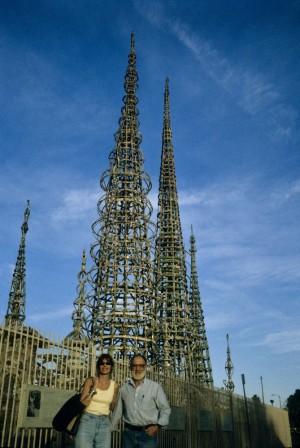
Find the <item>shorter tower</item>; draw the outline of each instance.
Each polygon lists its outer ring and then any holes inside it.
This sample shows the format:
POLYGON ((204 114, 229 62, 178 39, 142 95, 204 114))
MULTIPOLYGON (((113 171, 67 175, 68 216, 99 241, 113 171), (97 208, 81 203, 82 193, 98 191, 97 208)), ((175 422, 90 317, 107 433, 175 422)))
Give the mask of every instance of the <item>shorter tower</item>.
POLYGON ((190 240, 191 271, 190 280, 190 302, 189 304, 190 310, 191 328, 193 333, 192 337, 193 343, 192 349, 193 371, 193 379, 208 387, 213 387, 213 380, 209 349, 205 326, 204 315, 201 300, 196 263, 196 243, 192 228, 190 240))
POLYGON ((87 279, 86 266, 86 253, 84 249, 82 256, 81 269, 77 277, 79 283, 77 289, 78 296, 74 302, 74 310, 72 314, 73 326, 73 331, 67 335, 65 339, 80 341, 88 341, 88 339, 84 333, 85 323, 85 316, 84 309, 86 305, 86 299, 85 301, 86 291, 86 283, 87 279))
POLYGON ((235 386, 232 379, 233 372, 234 368, 233 364, 231 360, 231 357, 229 343, 229 336, 227 333, 226 337, 227 341, 227 358, 225 368, 225 370, 227 374, 228 379, 223 381, 225 387, 228 391, 233 393, 234 391, 235 386))
POLYGON ((30 202, 28 199, 26 209, 24 215, 24 221, 21 227, 22 234, 18 254, 17 260, 14 271, 10 290, 9 297, 7 312, 5 316, 5 324, 8 325, 11 323, 15 324, 20 325, 24 322, 25 318, 26 292, 26 274, 25 251, 25 242, 26 236, 28 229, 28 221, 30 213, 30 202))

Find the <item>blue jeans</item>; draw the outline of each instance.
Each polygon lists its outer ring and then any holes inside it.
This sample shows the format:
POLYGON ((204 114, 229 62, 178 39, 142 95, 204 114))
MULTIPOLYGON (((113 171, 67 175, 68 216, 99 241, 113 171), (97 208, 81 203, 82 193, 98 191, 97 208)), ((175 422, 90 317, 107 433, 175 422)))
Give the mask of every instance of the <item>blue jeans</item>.
POLYGON ((157 436, 151 437, 145 432, 143 431, 139 431, 133 430, 129 428, 124 428, 124 430, 122 434, 122 448, 156 448, 158 447, 157 442, 157 436))
POLYGON ((111 424, 108 416, 102 415, 98 416, 87 412, 84 412, 80 422, 75 441, 75 448, 111 448, 111 424))

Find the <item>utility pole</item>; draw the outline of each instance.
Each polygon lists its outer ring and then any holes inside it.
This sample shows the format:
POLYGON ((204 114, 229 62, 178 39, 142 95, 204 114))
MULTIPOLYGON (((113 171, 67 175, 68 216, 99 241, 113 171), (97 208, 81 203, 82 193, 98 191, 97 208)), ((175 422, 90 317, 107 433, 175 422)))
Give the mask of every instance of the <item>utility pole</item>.
POLYGON ((247 424, 248 432, 249 442, 250 448, 252 448, 251 432, 249 416, 248 404, 247 401, 245 389, 245 375, 243 374, 241 375, 242 379, 243 388, 244 396, 245 406, 246 414, 247 424))
POLYGON ((264 404, 265 403, 264 396, 263 381, 263 379, 261 375, 260 377, 261 384, 262 396, 262 403, 264 404))

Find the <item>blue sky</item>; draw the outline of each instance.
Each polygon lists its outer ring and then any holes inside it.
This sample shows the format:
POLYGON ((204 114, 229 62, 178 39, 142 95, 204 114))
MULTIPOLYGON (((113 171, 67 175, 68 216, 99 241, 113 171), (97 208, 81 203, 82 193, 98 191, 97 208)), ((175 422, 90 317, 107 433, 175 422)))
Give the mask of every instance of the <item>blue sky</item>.
POLYGON ((156 208, 161 146, 164 82, 169 76, 172 127, 182 228, 188 250, 191 224, 196 238, 199 280, 215 383, 220 388, 225 378, 226 334, 229 333, 236 392, 242 394, 241 374, 245 373, 247 395, 261 394, 261 375, 263 379, 265 401, 280 395, 282 402, 300 386, 300 296, 300 234, 299 93, 300 1, 233 1, 211 0, 207 1, 69 0, 2 0, 0 4, 1 42, 0 99, 1 152, 0 199, 1 214, 0 231, 0 316, 5 315, 13 269, 16 259, 27 198, 32 202, 27 239, 27 288, 26 323, 51 334, 64 336, 72 327, 71 318, 83 248, 88 251, 93 239, 91 226, 97 217, 96 203, 102 193, 99 186, 100 175, 109 167, 108 156, 113 146, 122 104, 124 77, 130 45, 130 32, 135 31, 139 88, 138 95, 145 169, 153 183, 150 199, 156 208))

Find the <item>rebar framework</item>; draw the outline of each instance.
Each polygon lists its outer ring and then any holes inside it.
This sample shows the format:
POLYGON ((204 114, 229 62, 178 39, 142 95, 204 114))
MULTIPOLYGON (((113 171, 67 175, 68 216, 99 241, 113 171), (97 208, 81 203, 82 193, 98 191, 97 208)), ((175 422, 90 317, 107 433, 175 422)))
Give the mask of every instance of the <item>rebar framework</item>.
POLYGON ((25 250, 25 244, 26 234, 28 230, 28 221, 30 214, 30 201, 28 200, 24 215, 24 221, 21 227, 22 234, 16 263, 14 271, 10 290, 9 297, 7 312, 5 316, 6 326, 10 322, 20 325, 25 319, 26 291, 26 273, 25 250))
POLYGON ((157 319, 155 334, 157 363, 165 368, 168 367, 178 375, 192 376, 192 362, 190 346, 191 323, 188 306, 188 291, 185 255, 180 218, 176 180, 175 166, 170 115, 169 90, 169 82, 167 78, 165 85, 164 102, 164 119, 162 137, 162 148, 158 198, 157 231, 155 245, 154 270, 154 285, 155 311, 157 319))
POLYGON ((134 37, 132 32, 131 39, 131 47, 128 59, 128 66, 125 77, 125 95, 123 99, 122 115, 119 121, 119 128, 115 135, 116 146, 109 155, 110 167, 101 177, 100 185, 105 193, 98 203, 99 218, 92 227, 96 241, 91 248, 91 254, 94 264, 88 276, 92 289, 88 296, 89 304, 89 315, 87 319, 87 334, 100 349, 117 353, 116 357, 123 358, 135 352, 140 352, 148 356, 151 351, 153 319, 151 262, 150 253, 154 230, 151 222, 152 206, 146 196, 151 188, 150 177, 143 171, 144 159, 140 146, 142 138, 138 129, 139 125, 136 93, 138 86, 134 37))
POLYGON ((77 289, 78 296, 74 302, 74 310, 72 314, 73 326, 73 331, 67 335, 65 339, 69 339, 87 342, 88 339, 84 331, 85 327, 85 321, 86 319, 84 311, 86 304, 86 284, 87 280, 86 263, 86 253, 84 249, 82 256, 81 269, 77 277, 79 283, 77 289))
POLYGON ((191 272, 190 277, 190 301, 189 305, 190 311, 191 327, 193 332, 191 336, 193 343, 192 347, 193 357, 193 378, 206 386, 211 387, 213 386, 213 380, 211 363, 205 325, 204 316, 200 293, 196 261, 196 243, 192 228, 192 233, 190 239, 191 272))

